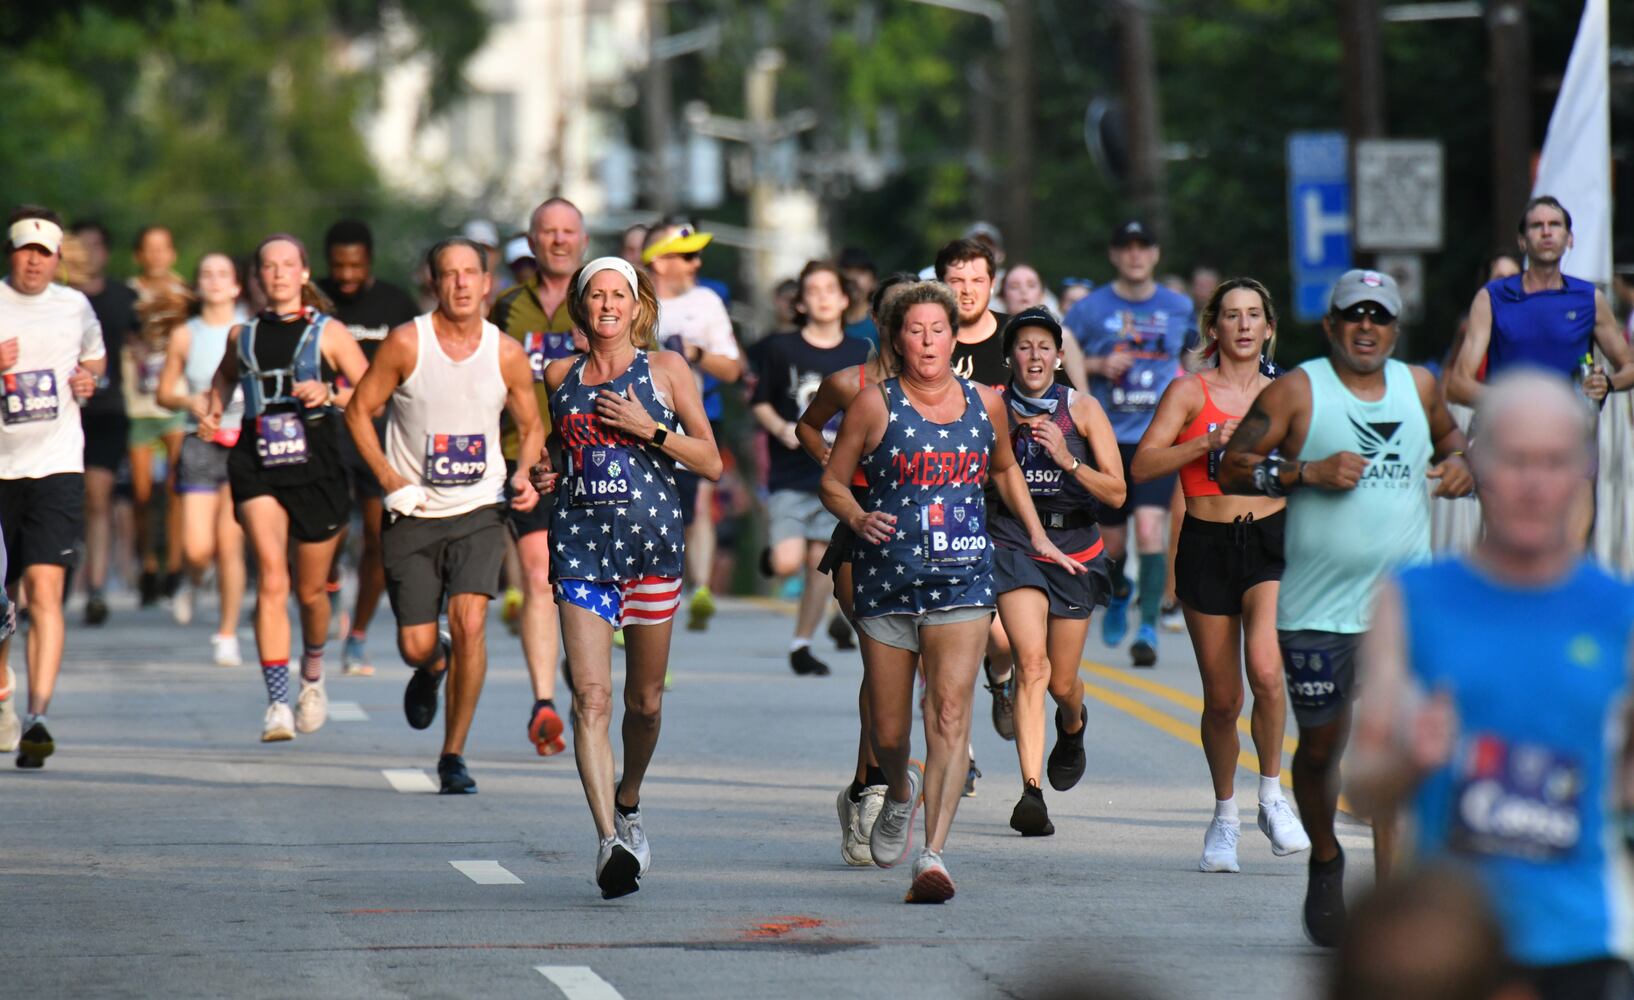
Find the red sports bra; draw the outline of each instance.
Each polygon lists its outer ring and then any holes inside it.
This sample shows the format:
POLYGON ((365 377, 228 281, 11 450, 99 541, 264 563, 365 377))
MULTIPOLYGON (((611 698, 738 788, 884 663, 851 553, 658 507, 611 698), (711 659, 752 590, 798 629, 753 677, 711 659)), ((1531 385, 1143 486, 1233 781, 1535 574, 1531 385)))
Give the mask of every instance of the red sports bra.
MULTIPOLYGON (((1211 451, 1183 466, 1179 473, 1183 494, 1187 498, 1199 496, 1217 496, 1223 494, 1214 477, 1211 467, 1217 468, 1220 453, 1211 451)), ((1215 405, 1209 393, 1206 381, 1200 374, 1198 380, 1204 395, 1204 404, 1199 414, 1176 439, 1177 445, 1208 434, 1211 426, 1222 424, 1239 416, 1226 413, 1215 405)))

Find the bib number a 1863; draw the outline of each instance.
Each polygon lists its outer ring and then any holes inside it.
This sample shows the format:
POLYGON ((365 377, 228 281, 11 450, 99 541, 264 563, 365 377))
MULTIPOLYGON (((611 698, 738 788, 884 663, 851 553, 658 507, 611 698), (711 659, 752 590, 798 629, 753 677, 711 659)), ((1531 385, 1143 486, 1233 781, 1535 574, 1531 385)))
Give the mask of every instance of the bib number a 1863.
POLYGON ((967 564, 977 561, 988 548, 989 539, 982 525, 983 505, 971 503, 942 504, 934 503, 921 508, 924 557, 930 564, 967 564))
POLYGON ((572 499, 574 503, 584 505, 611 505, 628 503, 631 498, 633 468, 628 450, 612 447, 584 447, 579 453, 572 479, 572 499))
POLYGON ((307 463, 309 453, 306 429, 299 414, 289 413, 263 414, 257 418, 257 450, 262 468, 273 468, 307 463))
POLYGON ((1583 788, 1582 768, 1573 757, 1543 746, 1509 742, 1490 734, 1476 734, 1465 740, 1452 764, 1454 779, 1449 843, 1455 850, 1472 854, 1552 861, 1564 857, 1578 845, 1582 831, 1581 799, 1583 788))
POLYGON ((0 417, 8 426, 56 419, 58 409, 58 381, 54 372, 50 370, 21 371, 0 376, 3 387, 3 408, 0 412, 0 417))
POLYGON ((422 480, 429 486, 461 486, 479 483, 487 472, 485 435, 463 435, 427 434, 422 480))

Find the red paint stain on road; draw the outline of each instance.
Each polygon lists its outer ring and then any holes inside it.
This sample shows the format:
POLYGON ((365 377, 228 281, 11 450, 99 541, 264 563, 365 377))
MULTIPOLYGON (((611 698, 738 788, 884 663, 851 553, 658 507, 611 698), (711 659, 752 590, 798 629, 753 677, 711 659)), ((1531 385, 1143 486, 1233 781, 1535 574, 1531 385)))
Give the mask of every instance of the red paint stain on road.
POLYGON ((743 940, 770 940, 782 938, 798 930, 806 930, 823 926, 824 921, 815 918, 800 916, 776 917, 769 921, 753 925, 742 934, 743 940))

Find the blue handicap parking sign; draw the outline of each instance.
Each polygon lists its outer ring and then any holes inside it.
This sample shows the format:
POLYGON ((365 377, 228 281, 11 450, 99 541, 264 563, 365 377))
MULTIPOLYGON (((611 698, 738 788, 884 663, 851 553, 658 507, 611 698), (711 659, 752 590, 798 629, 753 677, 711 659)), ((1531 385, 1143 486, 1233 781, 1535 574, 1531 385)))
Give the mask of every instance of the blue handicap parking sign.
POLYGON ((1328 293, 1340 275, 1351 267, 1350 185, 1348 175, 1348 146, 1343 132, 1303 132, 1289 134, 1287 145, 1291 271, 1295 317, 1299 322, 1315 322, 1326 312, 1328 293))

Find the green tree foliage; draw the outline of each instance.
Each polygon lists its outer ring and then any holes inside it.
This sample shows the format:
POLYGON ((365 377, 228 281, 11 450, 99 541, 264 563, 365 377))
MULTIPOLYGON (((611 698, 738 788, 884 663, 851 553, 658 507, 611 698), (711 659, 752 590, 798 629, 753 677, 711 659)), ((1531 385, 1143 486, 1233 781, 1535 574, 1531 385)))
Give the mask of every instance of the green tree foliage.
POLYGON ((394 17, 415 28, 434 66, 434 105, 457 94, 460 65, 481 43, 487 25, 472 0, 326 3, 322 0, 173 0, 167 3, 69 3, 7 6, 0 18, 0 94, 6 95, 6 127, 0 130, 0 170, 8 202, 39 202, 73 217, 99 216, 123 243, 142 224, 159 221, 174 228, 186 259, 220 247, 240 252, 271 230, 288 230, 313 239, 340 214, 402 214, 381 189, 355 124, 372 99, 378 80, 346 56, 346 45, 358 39, 385 45, 385 27, 394 17))
MULTIPOLYGON (((895 112, 902 126, 903 169, 877 191, 850 190, 835 200, 833 240, 870 247, 886 268, 927 264, 938 244, 959 233, 986 210, 1004 222, 980 175, 971 70, 984 63, 996 85, 997 136, 1002 144, 1004 115, 1032 114, 1035 134, 1032 261, 1052 285, 1068 274, 1109 281, 1105 234, 1128 209, 1121 187, 1094 164, 1085 147, 1082 119, 1091 98, 1118 96, 1120 54, 1112 4, 1072 0, 1030 0, 1034 105, 1023 109, 1004 99, 1004 60, 986 19, 905 0, 770 0, 750 6, 721 0, 678 0, 670 6, 673 30, 719 19, 727 28, 719 51, 683 59, 676 75, 678 99, 701 97, 726 114, 742 113, 742 72, 758 47, 777 44, 790 56, 778 89, 780 109, 820 105, 818 90, 826 85, 836 92, 827 126, 842 133, 853 120, 872 125, 883 111, 895 112), (832 39, 824 56, 809 44, 813 16, 825 16, 832 39)), ((1197 263, 1263 278, 1285 304, 1290 295, 1285 143, 1290 131, 1342 129, 1343 101, 1337 7, 1329 0, 1165 0, 1151 5, 1164 139, 1184 152, 1167 164, 1168 231, 1162 271, 1185 274, 1197 263)), ((1432 357, 1446 344, 1474 290, 1475 271, 1493 247, 1487 37, 1481 19, 1382 26, 1388 135, 1440 139, 1446 147, 1446 250, 1426 257, 1428 314, 1409 332, 1413 357, 1432 357)), ((1534 145, 1541 145, 1550 108, 1577 26, 1581 3, 1532 0, 1529 9, 1537 98, 1532 110, 1534 145)), ((1320 331, 1288 321, 1282 331, 1282 358, 1301 359, 1321 350, 1320 331)), ((1625 148, 1634 129, 1634 105, 1625 85, 1613 93, 1613 139, 1625 148)), ((1634 45, 1634 15, 1626 4, 1612 4, 1613 45, 1634 45)), ((1634 199, 1624 199, 1621 218, 1634 223, 1634 199)), ((999 147, 996 166, 1010 153, 999 147)))

